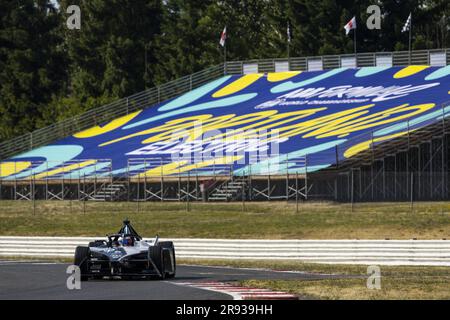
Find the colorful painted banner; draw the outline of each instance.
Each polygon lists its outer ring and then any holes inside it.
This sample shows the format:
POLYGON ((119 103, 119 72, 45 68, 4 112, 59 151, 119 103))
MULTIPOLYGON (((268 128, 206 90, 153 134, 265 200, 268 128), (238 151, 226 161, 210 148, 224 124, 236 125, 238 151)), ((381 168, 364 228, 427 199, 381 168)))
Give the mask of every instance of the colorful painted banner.
POLYGON ((450 114, 450 87, 450 67, 409 66, 405 67, 368 67, 356 69, 343 68, 314 72, 289 72, 235 76, 225 76, 172 100, 153 106, 81 132, 50 145, 21 154, 1 165, 0 174, 2 178, 26 177, 31 174, 46 177, 45 173, 63 167, 68 175, 90 175, 97 159, 111 159, 113 175, 119 175, 129 172, 133 175, 167 175, 186 174, 190 171, 202 168, 207 175, 210 167, 220 165, 232 165, 233 174, 271 174, 320 170, 370 147, 372 143, 381 143, 440 120, 450 114), (129 159, 136 163, 136 159, 148 159, 129 169, 129 159), (49 161, 50 166, 34 165, 37 161, 49 161), (67 168, 66 162, 72 162, 71 167, 67 168))

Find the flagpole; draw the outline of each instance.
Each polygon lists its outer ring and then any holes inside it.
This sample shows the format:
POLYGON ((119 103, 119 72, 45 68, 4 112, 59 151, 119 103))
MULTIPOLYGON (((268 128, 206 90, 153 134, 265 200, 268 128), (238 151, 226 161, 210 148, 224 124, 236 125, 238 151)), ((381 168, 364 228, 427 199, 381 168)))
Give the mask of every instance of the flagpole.
POLYGON ((410 21, 409 32, 409 64, 410 66, 412 61, 411 52, 411 47, 412 31, 412 14, 409 16, 411 17, 410 21))
POLYGON ((354 28, 354 49, 355 59, 356 57, 357 50, 356 47, 356 28, 354 28))
POLYGON ((223 59, 224 71, 224 75, 228 74, 227 73, 227 57, 226 44, 227 36, 226 25, 223 31, 222 31, 220 43, 223 47, 223 59))
POLYGON ((287 29, 287 52, 288 62, 290 59, 290 40, 291 42, 290 35, 290 25, 288 20, 287 29))
POLYGON ((226 68, 227 70, 226 66, 227 58, 226 53, 227 55, 226 48, 226 42, 225 40, 224 47, 224 73, 226 76, 226 68))
POLYGON ((288 63, 290 60, 290 44, 288 40, 287 47, 287 51, 288 63))

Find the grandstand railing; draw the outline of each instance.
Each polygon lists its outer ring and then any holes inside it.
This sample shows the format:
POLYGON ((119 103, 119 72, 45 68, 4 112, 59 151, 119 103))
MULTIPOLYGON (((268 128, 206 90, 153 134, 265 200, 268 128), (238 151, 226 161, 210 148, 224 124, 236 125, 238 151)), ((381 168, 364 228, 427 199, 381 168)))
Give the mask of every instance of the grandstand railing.
POLYGON ((354 54, 332 55, 299 57, 268 59, 251 60, 241 61, 231 61, 226 63, 225 70, 226 74, 242 74, 246 72, 246 68, 250 72, 260 72, 297 71, 306 71, 318 66, 322 69, 331 69, 343 67, 368 67, 384 65, 401 66, 410 65, 432 65, 434 54, 442 53, 442 57, 445 56, 445 61, 438 61, 447 65, 450 65, 450 49, 419 50, 412 51, 378 52, 360 53, 354 54))
POLYGON ((438 53, 445 57, 445 64, 450 65, 450 49, 437 49, 435 50, 427 50, 388 52, 376 52, 339 55, 331 55, 308 57, 300 57, 238 61, 230 61, 172 81, 162 85, 144 91, 91 110, 79 115, 0 143, 0 159, 4 159, 35 148, 46 145, 55 141, 69 136, 75 133, 112 120, 143 108, 149 107, 173 98, 196 88, 225 74, 235 75, 254 72, 271 72, 293 70, 314 70, 318 65, 323 69, 330 69, 348 66, 349 61, 354 60, 354 67, 376 66, 385 63, 387 58, 393 66, 399 66, 412 64, 427 65, 431 64, 432 56, 438 53))

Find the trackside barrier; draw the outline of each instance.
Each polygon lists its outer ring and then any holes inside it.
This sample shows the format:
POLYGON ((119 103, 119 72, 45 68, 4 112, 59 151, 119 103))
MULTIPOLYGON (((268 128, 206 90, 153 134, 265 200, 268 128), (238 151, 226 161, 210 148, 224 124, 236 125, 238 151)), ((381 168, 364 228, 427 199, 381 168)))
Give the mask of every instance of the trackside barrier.
MULTIPOLYGON (((353 264, 402 265, 450 266, 450 240, 444 240, 238 240, 216 239, 164 239, 174 241, 178 258, 201 259, 243 259, 254 260, 258 259, 271 260, 296 260, 311 263, 338 264, 353 264)), ((89 241, 104 238, 102 237, 0 237, 0 256, 19 257, 73 257, 76 245, 87 245, 89 241)))

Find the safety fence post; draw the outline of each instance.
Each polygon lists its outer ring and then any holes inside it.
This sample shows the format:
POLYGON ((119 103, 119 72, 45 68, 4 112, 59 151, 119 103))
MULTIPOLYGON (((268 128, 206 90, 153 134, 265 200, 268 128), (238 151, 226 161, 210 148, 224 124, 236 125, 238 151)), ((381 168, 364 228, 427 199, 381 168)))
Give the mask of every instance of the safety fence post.
MULTIPOLYGON (((140 209, 140 175, 141 175, 139 172, 137 179, 138 177, 137 182, 137 212, 139 215, 140 209)), ((146 176, 146 173, 144 169, 144 173, 146 176)))
POLYGON ((190 198, 190 171, 188 171, 187 174, 188 175, 187 178, 187 196, 186 207, 186 211, 189 212, 190 210, 190 206, 189 208, 190 202, 189 204, 190 198))
POLYGON ((308 156, 306 153, 305 158, 305 200, 308 200, 308 156))
POLYGON ((299 204, 298 197, 299 199, 298 195, 299 193, 298 186, 298 171, 296 171, 296 189, 295 187, 296 191, 296 213, 300 212, 299 211, 299 204))
POLYGON ((164 191, 165 193, 164 186, 164 179, 163 160, 161 156, 160 160, 161 174, 160 180, 161 188, 160 193, 161 191, 161 202, 165 201, 164 200, 164 191))

